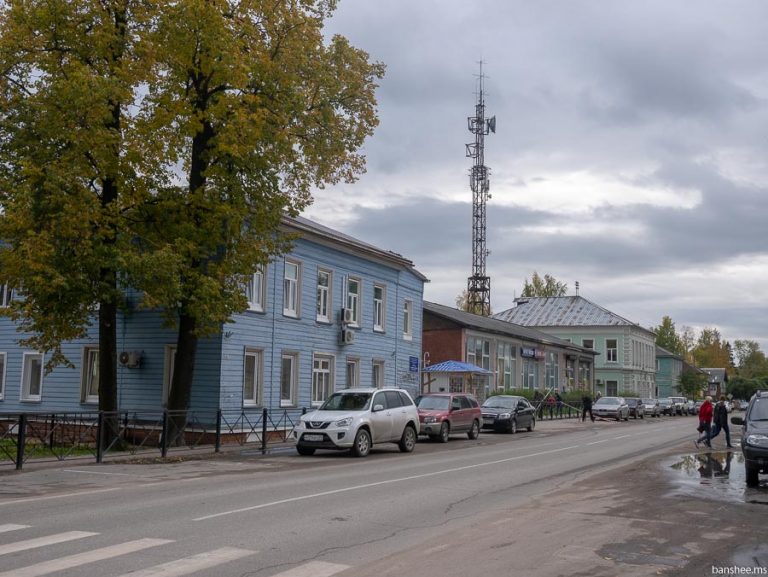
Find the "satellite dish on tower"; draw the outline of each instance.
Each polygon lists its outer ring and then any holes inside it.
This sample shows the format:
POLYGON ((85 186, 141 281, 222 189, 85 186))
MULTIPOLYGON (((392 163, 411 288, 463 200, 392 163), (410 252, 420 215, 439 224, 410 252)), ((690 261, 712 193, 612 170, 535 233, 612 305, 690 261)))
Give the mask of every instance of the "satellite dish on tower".
POLYGON ((494 133, 496 132, 496 119, 494 115, 493 117, 489 119, 488 124, 490 131, 494 133))

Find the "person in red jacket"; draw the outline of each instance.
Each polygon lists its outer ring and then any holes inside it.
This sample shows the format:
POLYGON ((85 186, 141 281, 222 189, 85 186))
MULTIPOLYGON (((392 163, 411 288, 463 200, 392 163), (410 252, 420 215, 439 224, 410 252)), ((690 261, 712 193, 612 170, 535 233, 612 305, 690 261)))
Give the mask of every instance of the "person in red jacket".
POLYGON ((699 424, 698 431, 702 434, 694 442, 696 447, 699 448, 700 443, 704 442, 708 448, 711 448, 710 437, 711 423, 713 415, 713 406, 711 402, 712 397, 707 395, 704 402, 701 406, 699 412, 699 424))

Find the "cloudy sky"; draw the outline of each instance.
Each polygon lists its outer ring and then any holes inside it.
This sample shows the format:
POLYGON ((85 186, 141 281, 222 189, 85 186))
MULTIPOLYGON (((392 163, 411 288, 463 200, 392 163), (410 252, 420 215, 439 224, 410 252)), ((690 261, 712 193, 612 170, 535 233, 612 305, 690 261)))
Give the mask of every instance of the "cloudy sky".
POLYGON ((388 67, 378 92, 380 126, 364 148, 369 168, 357 183, 319 191, 306 216, 408 258, 432 281, 425 288, 425 299, 451 306, 466 286, 472 263, 471 201, 465 144, 473 140, 466 121, 474 112, 478 60, 485 61, 486 115, 497 117, 497 132, 486 137, 485 160, 491 171, 491 199, 487 206, 487 272, 491 279, 491 306, 496 312, 509 308, 534 270, 567 283, 571 295, 578 280, 581 295, 643 326, 655 326, 668 314, 679 328, 717 327, 726 340, 752 339, 768 352, 768 3, 763 0, 717 1, 448 0, 342 0, 327 30, 340 33, 388 67))

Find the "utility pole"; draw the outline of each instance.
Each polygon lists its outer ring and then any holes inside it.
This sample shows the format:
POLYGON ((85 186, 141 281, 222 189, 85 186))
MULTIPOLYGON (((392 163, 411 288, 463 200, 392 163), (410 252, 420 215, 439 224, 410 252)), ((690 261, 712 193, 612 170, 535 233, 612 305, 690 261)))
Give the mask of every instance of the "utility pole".
POLYGON ((483 62, 480 60, 480 72, 478 76, 478 90, 474 116, 468 117, 468 130, 475 135, 475 141, 466 145, 466 156, 473 159, 473 165, 470 171, 470 185, 473 196, 472 238, 473 248, 472 276, 468 277, 467 297, 468 311, 488 317, 491 313, 490 302, 490 278, 486 273, 486 259, 490 252, 486 248, 486 202, 492 197, 489 193, 489 168, 484 165, 484 138, 491 132, 495 133, 496 123, 495 115, 486 121, 485 113, 483 62))

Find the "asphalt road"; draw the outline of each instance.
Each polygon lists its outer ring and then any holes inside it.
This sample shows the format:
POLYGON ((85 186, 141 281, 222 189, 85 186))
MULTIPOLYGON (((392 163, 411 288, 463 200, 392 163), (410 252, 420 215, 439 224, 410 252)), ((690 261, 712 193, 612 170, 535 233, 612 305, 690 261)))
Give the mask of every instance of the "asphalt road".
POLYGON ((208 459, 160 464, 64 464, 55 468, 0 475, 0 577, 37 575, 167 577, 176 575, 286 577, 461 575, 712 575, 715 567, 768 567, 768 529, 765 523, 768 487, 746 490, 739 452, 701 452, 694 450, 695 418, 678 417, 617 423, 544 422, 532 433, 501 435, 484 432, 476 442, 459 436, 446 445, 421 440, 413 454, 400 454, 395 446, 376 448, 366 460, 328 452, 302 458, 290 451, 266 457, 230 454, 208 459))

